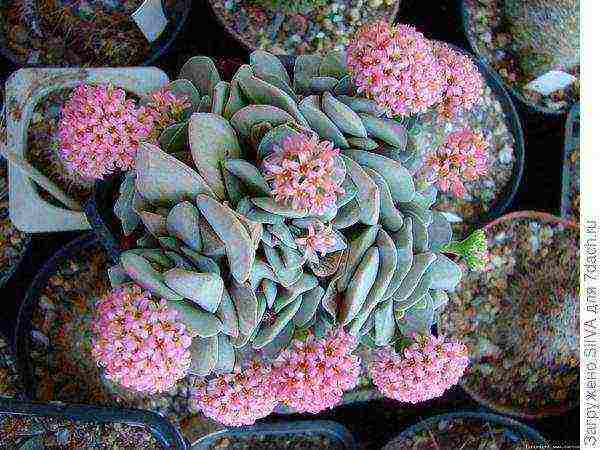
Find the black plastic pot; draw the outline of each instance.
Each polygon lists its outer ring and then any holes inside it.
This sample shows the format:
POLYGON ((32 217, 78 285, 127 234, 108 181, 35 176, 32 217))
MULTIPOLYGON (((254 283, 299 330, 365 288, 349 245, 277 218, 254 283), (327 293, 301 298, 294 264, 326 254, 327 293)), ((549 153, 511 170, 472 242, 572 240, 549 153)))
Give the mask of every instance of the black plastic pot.
POLYGON ((296 435, 322 436, 338 442, 347 450, 353 450, 358 449, 357 445, 353 437, 347 429, 341 425, 335 422, 322 420, 306 421, 287 422, 268 424, 260 424, 252 426, 236 428, 224 430, 210 434, 202 438, 191 445, 191 450, 209 450, 214 449, 217 443, 222 439, 249 438, 258 437, 262 438, 271 436, 296 435))
MULTIPOLYGON (((476 64, 501 105, 515 142, 515 163, 510 181, 505 190, 486 214, 481 217, 474 227, 479 227, 501 216, 511 203, 519 187, 523 173, 525 161, 525 150, 523 132, 519 116, 509 95, 498 77, 488 65, 482 62, 463 49, 453 46, 456 50, 471 57, 476 64)), ((90 224, 113 259, 118 257, 123 248, 124 239, 119 222, 113 212, 113 208, 123 175, 116 175, 96 184, 85 209, 86 215, 90 224)), ((295 56, 278 56, 287 70, 292 75, 295 60, 295 56)))
POLYGON ((570 199, 571 195, 571 180, 570 159, 574 150, 579 147, 580 133, 579 122, 580 124, 580 106, 578 102, 572 108, 567 118, 565 133, 565 142, 563 160, 562 180, 561 199, 560 216, 566 218, 572 218, 571 203, 570 199))
MULTIPOLYGON (((538 105, 531 102, 526 99, 519 90, 505 83, 497 72, 489 66, 500 82, 511 94, 515 98, 519 100, 530 112, 558 116, 565 114, 565 110, 556 110, 538 105)), ((469 43, 472 52, 476 55, 478 59, 488 64, 487 59, 478 53, 477 46, 472 35, 469 31, 470 27, 470 12, 466 4, 468 0, 461 0, 461 12, 463 33, 469 43)))
POLYGON ((50 417, 84 423, 122 423, 145 428, 166 449, 183 450, 188 448, 184 439, 176 428, 167 420, 158 414, 147 411, 132 409, 119 409, 89 406, 85 405, 70 405, 57 402, 49 403, 33 403, 0 397, 0 414, 21 415, 31 417, 50 417))
POLYGON ((26 394, 29 399, 36 399, 36 384, 34 374, 34 369, 30 357, 30 339, 32 331, 32 317, 42 290, 47 284, 49 279, 56 271, 61 262, 75 254, 81 250, 98 243, 96 236, 92 232, 88 232, 70 242, 51 257, 41 268, 33 280, 21 304, 18 315, 15 330, 14 342, 17 359, 17 366, 26 394))
POLYGON ((430 430, 440 421, 451 421, 457 419, 473 419, 492 423, 503 426, 509 429, 519 436, 530 440, 532 444, 545 444, 546 440, 535 430, 515 420, 508 418, 499 415, 481 412, 459 412, 455 413, 443 414, 431 417, 420 422, 403 431, 403 432, 385 446, 382 450, 397 450, 393 443, 400 441, 420 432, 430 430))
MULTIPOLYGON (((165 29, 158 39, 151 44, 151 49, 145 60, 137 65, 149 66, 161 58, 171 46, 183 28, 189 16, 192 6, 192 0, 182 0, 182 7, 170 10, 165 10, 168 19, 168 23, 165 29)), ((0 41, 0 54, 17 67, 51 67, 46 64, 24 64, 8 49, 4 43, 4 37, 0 41)))

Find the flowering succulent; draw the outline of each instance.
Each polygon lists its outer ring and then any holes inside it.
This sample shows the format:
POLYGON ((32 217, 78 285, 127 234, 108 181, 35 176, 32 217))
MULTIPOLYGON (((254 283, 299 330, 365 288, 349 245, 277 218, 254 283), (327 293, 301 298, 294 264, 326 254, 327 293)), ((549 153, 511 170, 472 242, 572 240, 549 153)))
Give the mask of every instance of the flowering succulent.
POLYGON ((288 349, 283 351, 277 358, 274 363, 273 377, 272 382, 279 398, 284 404, 298 412, 318 413, 336 405, 341 402, 344 391, 352 389, 357 385, 360 372, 360 358, 352 353, 357 343, 355 338, 347 333, 342 329, 332 330, 323 339, 318 339, 311 335, 305 341, 295 340, 288 349))
POLYGON ((185 376, 191 363, 189 348, 192 339, 185 326, 179 321, 177 312, 169 308, 166 301, 155 302, 149 293, 135 285, 114 290, 99 302, 96 321, 94 327, 98 338, 94 341, 92 353, 100 365, 105 368, 107 378, 127 388, 144 393, 159 393, 167 391, 174 386, 176 382, 185 376))
MULTIPOLYGON (((139 225, 143 233, 135 249, 124 251, 111 273, 114 285, 135 282, 166 302, 195 336, 190 346, 191 362, 189 373, 204 378, 194 404, 205 414, 228 425, 248 423, 269 413, 278 401, 299 411, 316 412, 339 403, 345 391, 356 387, 360 369, 356 346, 376 349, 416 333, 428 336, 437 314, 448 298, 444 291, 455 289, 462 275, 461 268, 439 250, 451 240, 451 227, 442 215, 430 210, 438 190, 415 183, 407 146, 407 129, 402 123, 385 117, 385 112, 374 99, 359 95, 342 52, 297 57, 292 78, 277 58, 261 50, 250 55, 250 64, 241 66, 230 82, 222 81, 212 60, 197 56, 185 64, 176 83, 192 98, 193 113, 163 131, 155 144, 143 143, 136 154, 135 169, 124 178, 115 210, 127 233, 139 225), (266 364, 247 369, 242 362, 258 358, 266 364), (272 367, 269 382, 255 383, 272 367)), ((433 51, 429 44, 407 42, 422 38, 409 29, 399 29, 398 42, 410 49, 421 49, 427 62, 433 51)), ((432 102, 427 95, 410 103, 410 110, 432 102)))
POLYGON ((319 141, 316 135, 309 137, 303 134, 287 136, 283 141, 281 147, 275 147, 273 152, 263 162, 266 180, 271 183, 272 193, 277 202, 290 205, 297 210, 308 210, 309 214, 318 215, 335 206, 337 196, 344 193, 343 189, 335 183, 335 171, 334 158, 339 155, 339 150, 334 148, 333 143, 329 141, 319 141))
POLYGON ((468 56, 460 53, 453 49, 445 43, 435 42, 433 45, 435 54, 443 67, 446 80, 446 88, 442 102, 438 106, 438 110, 442 117, 450 119, 465 110, 469 110, 482 99, 484 84, 482 77, 472 59, 468 56))
POLYGON ((476 180, 487 171, 487 151, 488 145, 482 134, 467 129, 463 129, 449 134, 443 144, 436 151, 426 155, 425 166, 431 180, 443 191, 451 190, 456 197, 462 197, 467 193, 463 182, 476 180))
POLYGON ((193 394, 192 404, 193 408, 200 410, 204 415, 228 426, 234 426, 251 425, 258 419, 265 417, 272 413, 278 402, 274 390, 271 385, 271 368, 260 361, 256 360, 249 363, 245 369, 237 368, 231 373, 220 375, 208 381, 202 381, 193 394))
POLYGON ((375 99, 386 111, 389 117, 402 116, 425 112, 429 108, 440 101, 446 88, 446 82, 444 68, 435 55, 432 43, 413 27, 405 24, 391 25, 384 20, 362 27, 348 47, 348 67, 352 73, 359 92, 364 92, 367 97, 375 99))
POLYGON ((127 170, 133 166, 135 155, 140 142, 151 133, 153 124, 152 117, 140 113, 133 100, 127 98, 125 91, 109 85, 94 86, 90 85, 80 85, 73 91, 73 95, 63 108, 58 133, 60 144, 59 153, 69 170, 87 179, 100 179, 116 169, 127 170))
POLYGON ((468 351, 464 344, 457 342, 446 342, 443 337, 421 336, 399 354, 392 347, 383 347, 375 351, 369 366, 369 371, 374 383, 384 395, 402 402, 418 403, 442 396, 447 389, 456 384, 469 364, 468 351))

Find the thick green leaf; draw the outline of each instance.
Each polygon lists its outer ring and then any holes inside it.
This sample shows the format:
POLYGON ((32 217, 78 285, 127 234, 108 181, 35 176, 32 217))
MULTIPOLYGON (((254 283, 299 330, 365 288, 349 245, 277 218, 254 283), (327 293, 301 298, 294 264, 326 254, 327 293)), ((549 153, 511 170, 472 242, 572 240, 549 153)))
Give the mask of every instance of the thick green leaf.
POLYGON ((179 301, 173 301, 169 302, 169 307, 179 312, 177 318, 182 322, 193 332, 202 337, 210 337, 215 336, 222 331, 223 325, 219 319, 214 315, 201 310, 200 308, 185 300, 181 300, 179 301))
POLYGON ((366 298, 376 279, 379 265, 379 250, 375 247, 368 249, 349 282, 345 292, 344 300, 341 306, 338 319, 342 325, 346 325, 356 317, 365 302, 366 298))
POLYGON ((220 76, 214 62, 210 58, 203 56, 196 56, 187 61, 182 68, 178 78, 191 81, 198 91, 200 96, 211 95, 215 86, 220 80, 220 76))
POLYGON ((190 367, 190 372, 198 376, 203 377, 208 375, 216 368, 219 355, 219 348, 217 335, 207 338, 194 338, 189 349, 191 355, 192 363, 190 367))
POLYGON ((367 138, 367 133, 359 116, 354 111, 331 95, 329 92, 324 92, 322 99, 322 110, 343 133, 358 137, 367 138))
POLYGON ((224 285, 220 276, 212 273, 202 273, 189 271, 176 268, 168 271, 163 274, 166 285, 181 296, 192 301, 212 314, 216 312, 223 296, 224 285))
POLYGON ((182 300, 181 296, 169 288, 164 282, 163 276, 156 270, 152 266, 146 259, 134 253, 127 251, 121 254, 120 261, 121 265, 130 278, 143 288, 148 290, 160 297, 171 301, 182 300))
POLYGON ((198 210, 191 202, 185 201, 173 206, 166 219, 166 227, 170 235, 176 237, 185 243, 189 247, 198 252, 202 251, 202 241, 199 228, 199 219, 200 215, 198 210))
POLYGON ((357 188, 356 200, 360 206, 359 215, 359 220, 366 225, 375 225, 379 222, 380 208, 380 193, 376 183, 368 175, 359 164, 352 159, 342 155, 342 158, 346 166, 347 174, 357 188))

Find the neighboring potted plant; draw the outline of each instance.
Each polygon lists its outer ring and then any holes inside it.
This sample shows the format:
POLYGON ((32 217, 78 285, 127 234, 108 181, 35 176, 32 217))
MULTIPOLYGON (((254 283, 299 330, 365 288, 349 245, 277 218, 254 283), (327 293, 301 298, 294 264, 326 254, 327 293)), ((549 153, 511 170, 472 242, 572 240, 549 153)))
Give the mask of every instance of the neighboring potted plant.
POLYGON ((34 0, 11 0, 0 4, 0 34, 2 38, 1 54, 19 66, 52 66, 93 67, 149 65, 166 51, 182 28, 191 8, 192 0, 126 0, 120 1, 104 0, 100 1, 34 0))
POLYGON ((489 261, 483 271, 466 275, 453 294, 441 320, 440 329, 450 336, 464 341, 471 350, 472 364, 460 384, 477 401, 497 411, 527 418, 536 418, 562 413, 579 405, 579 224, 544 213, 525 211, 509 214, 489 224, 485 229, 489 244, 489 261))
POLYGON ((402 450, 407 449, 416 450, 469 448, 473 449, 494 448, 500 450, 508 450, 542 445, 547 442, 538 432, 529 427, 514 420, 498 415, 476 412, 458 412, 431 417, 416 424, 403 432, 397 437, 386 445, 382 450, 402 450))
POLYGON ((315 420, 313 421, 302 421, 261 424, 219 431, 205 436, 190 446, 195 450, 210 450, 216 448, 222 448, 243 446, 243 448, 250 450, 258 450, 268 448, 274 448, 281 449, 285 448, 302 449, 354 450, 358 448, 356 443, 348 430, 338 423, 324 420, 315 420))
POLYGON ((336 48, 341 49, 349 42, 352 36, 362 25, 378 20, 394 21, 402 0, 367 0, 363 1, 345 0, 300 0, 296 1, 278 0, 208 0, 216 17, 226 30, 248 49, 263 49, 274 54, 289 55, 324 53, 336 48))
POLYGON ((564 160, 563 164, 562 179, 561 207, 560 211, 562 217, 579 222, 580 218, 580 107, 578 102, 571 110, 568 116, 565 131, 564 160))
POLYGON ((33 233, 89 229, 82 206, 91 192, 94 178, 100 175, 94 169, 107 171, 125 168, 137 146, 136 140, 150 133, 154 126, 151 106, 139 108, 129 97, 142 98, 168 84, 168 77, 157 68, 140 68, 104 69, 21 69, 12 75, 6 84, 6 144, 3 148, 3 154, 11 163, 9 167, 10 216, 17 229, 33 233), (73 129, 66 125, 64 116, 79 114, 78 132, 83 133, 81 139, 88 139, 87 158, 81 154, 81 142, 72 141, 73 129), (106 127, 116 130, 108 142, 106 127), (83 112, 76 108, 92 108, 83 112), (89 151, 90 145, 95 151, 89 151))
POLYGON ((572 104, 579 99, 579 61, 580 57, 579 38, 579 0, 495 0, 483 2, 475 0, 463 0, 462 5, 464 31, 474 52, 495 69, 515 96, 535 111, 551 114, 559 114, 567 112, 572 104))
POLYGON ((59 448, 109 448, 172 449, 183 450, 188 447, 180 434, 169 422, 159 415, 145 411, 126 409, 116 409, 79 405, 70 405, 58 403, 32 403, 0 397, 0 444, 4 448, 16 449, 59 448))

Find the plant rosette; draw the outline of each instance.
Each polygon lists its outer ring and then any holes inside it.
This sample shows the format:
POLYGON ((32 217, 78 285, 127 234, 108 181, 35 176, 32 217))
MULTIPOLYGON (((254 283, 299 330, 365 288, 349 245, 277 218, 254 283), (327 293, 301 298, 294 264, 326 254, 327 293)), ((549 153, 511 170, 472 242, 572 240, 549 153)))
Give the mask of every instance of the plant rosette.
POLYGON ((569 114, 565 129, 565 136, 564 157, 562 177, 561 210, 561 217, 579 222, 580 218, 580 109, 579 104, 575 104, 569 114))
POLYGON ((500 450, 509 450, 531 446, 535 446, 546 443, 545 439, 536 431, 525 425, 511 419, 493 414, 470 412, 459 412, 435 416, 422 421, 404 431, 396 438, 385 446, 382 450, 402 450, 407 449, 416 450, 443 449, 477 449, 492 448, 500 450))
POLYGON ((534 111, 550 114, 559 114, 567 112, 573 103, 579 100, 579 4, 577 0, 548 1, 544 0, 494 0, 488 1, 462 0, 463 28, 467 38, 474 52, 495 69, 514 96, 534 111))
POLYGON ((126 163, 127 152, 143 134, 139 127, 153 125, 140 117, 147 112, 130 98, 141 98, 168 84, 168 77, 157 68, 133 68, 121 69, 104 68, 100 69, 22 69, 14 73, 6 83, 6 153, 11 162, 9 169, 10 217, 19 230, 31 233, 84 230, 90 228, 82 209, 93 187, 94 173, 86 162, 92 158, 104 171, 126 163), (80 118, 80 122, 65 122, 64 118, 69 112, 80 118), (82 138, 87 144, 87 160, 80 154, 82 138), (118 134, 107 134, 106 129, 121 130, 118 134), (87 97, 80 90, 88 89, 87 97), (85 112, 74 110, 88 108, 85 112))
POLYGON ((209 0, 209 4, 218 20, 227 31, 245 47, 252 50, 261 49, 280 55, 296 55, 318 53, 326 53, 333 49, 341 49, 348 44, 354 33, 362 26, 377 20, 385 20, 394 21, 402 0, 300 0, 296 1, 276 0, 209 0))
MULTIPOLYGON (((381 22, 366 28, 347 56, 335 51, 323 56, 299 56, 291 78, 276 55, 256 50, 229 82, 222 81, 212 59, 198 56, 186 62, 175 85, 185 88, 194 112, 163 131, 156 141, 140 143, 132 169, 124 175, 114 209, 126 235, 135 236, 135 246, 122 252, 108 273, 112 288, 98 303, 92 354, 110 381, 146 396, 168 391, 180 380, 191 375, 195 382, 190 408, 227 426, 248 425, 283 406, 294 412, 317 413, 337 405, 358 386, 361 374, 371 379, 383 395, 405 402, 416 403, 443 395, 447 388, 457 383, 469 362, 467 346, 430 333, 434 322, 463 275, 455 260, 461 257, 476 270, 485 258, 485 236, 479 231, 461 242, 451 241, 451 227, 441 214, 430 211, 438 191, 429 183, 417 182, 405 162, 416 154, 407 149, 407 129, 398 118, 436 106, 451 115, 478 102, 480 91, 461 84, 431 43, 409 26, 392 27, 381 22), (371 83, 369 49, 362 47, 370 32, 384 37, 397 76, 407 69, 412 81, 383 98, 371 83), (394 51, 396 41, 441 69, 435 90, 416 63, 407 68, 394 51)), ((450 175, 452 187, 480 172, 483 147, 459 145, 450 175)), ((444 47, 444 55, 457 58, 452 49, 444 47)), ((455 71, 471 60, 459 59, 455 71)))
POLYGON ((74 2, 66 0, 11 0, 0 5, 0 32, 3 42, 0 52, 17 66, 49 66, 100 67, 138 65, 150 64, 166 51, 182 28, 191 8, 191 0, 122 0, 82 1, 74 2))
POLYGON ((27 253, 28 249, 30 248, 31 240, 29 236, 15 228, 9 216, 8 185, 8 172, 6 162, 0 158, 0 235, 2 238, 0 241, 0 286, 3 286, 12 276, 27 253))
POLYGON ((525 211, 509 214, 489 224, 485 229, 488 239, 489 262, 483 271, 466 275, 458 286, 440 320, 440 329, 455 339, 462 340, 471 350, 472 364, 461 381, 461 385, 475 400, 499 412, 532 419, 563 413, 579 404, 579 229, 577 224, 545 213, 525 211))

